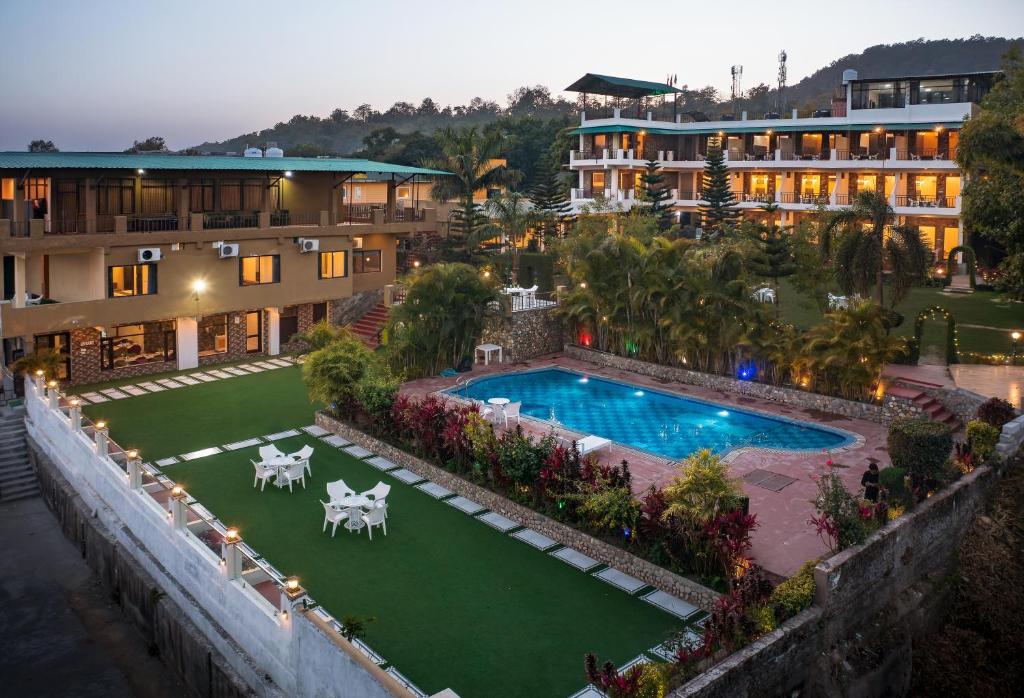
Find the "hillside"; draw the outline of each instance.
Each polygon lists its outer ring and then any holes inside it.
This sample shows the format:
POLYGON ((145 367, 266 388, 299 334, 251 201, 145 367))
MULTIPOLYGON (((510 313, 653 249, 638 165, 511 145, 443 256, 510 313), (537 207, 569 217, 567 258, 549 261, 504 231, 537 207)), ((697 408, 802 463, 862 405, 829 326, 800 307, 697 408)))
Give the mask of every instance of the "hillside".
MULTIPOLYGON (((547 120, 575 115, 575 103, 553 96, 545 86, 521 88, 509 96, 504 107, 493 101, 475 97, 469 104, 441 107, 428 97, 418 104, 398 102, 382 113, 366 103, 350 112, 339 108, 326 117, 297 115, 272 127, 219 142, 207 142, 195 147, 201 152, 240 152, 248 145, 262 145, 269 141, 275 142, 289 154, 301 155, 332 154, 352 154, 363 147, 363 139, 373 132, 390 127, 401 135, 417 131, 428 134, 444 126, 457 127, 488 124, 502 117, 536 117, 547 120)), ((966 39, 916 40, 904 43, 872 46, 861 53, 844 56, 788 87, 785 94, 785 107, 826 107, 833 89, 840 84, 843 70, 853 67, 863 77, 899 75, 922 75, 998 69, 1003 54, 1013 45, 1024 46, 1024 40, 976 36, 966 39)), ((747 109, 754 113, 772 110, 776 102, 775 91, 763 85, 749 91, 747 98, 734 105, 719 99, 713 88, 690 91, 683 97, 687 107, 710 112, 747 109)))

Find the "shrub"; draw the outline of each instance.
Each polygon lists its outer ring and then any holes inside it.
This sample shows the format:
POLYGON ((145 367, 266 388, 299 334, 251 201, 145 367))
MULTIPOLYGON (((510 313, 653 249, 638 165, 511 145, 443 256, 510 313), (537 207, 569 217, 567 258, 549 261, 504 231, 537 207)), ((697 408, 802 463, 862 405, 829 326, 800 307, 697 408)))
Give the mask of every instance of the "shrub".
POLYGON ((976 463, 984 463, 992 456, 1000 436, 1000 428, 982 420, 973 420, 968 423, 966 431, 971 453, 976 463))
POLYGON ((907 494, 905 481, 906 473, 904 469, 892 466, 881 469, 879 473, 879 485, 887 491, 890 502, 904 502, 907 494))
POLYGON ((502 473, 516 483, 522 485, 532 484, 537 478, 543 462, 543 458, 530 438, 524 435, 521 427, 517 426, 514 431, 505 431, 498 440, 497 447, 498 460, 501 465, 502 473))
POLYGON ((952 430, 948 425, 920 418, 898 418, 891 423, 888 434, 888 448, 893 466, 905 469, 917 496, 923 497, 930 484, 942 478, 953 447, 952 430))
POLYGON ((770 596, 770 603, 775 612, 777 618, 781 621, 793 616, 809 607, 813 602, 815 590, 814 573, 816 561, 810 560, 803 564, 795 574, 775 587, 770 596))
POLYGON ((831 552, 835 553, 862 542, 866 539, 871 530, 872 510, 861 506, 858 501, 847 489, 837 474, 830 472, 821 476, 818 480, 818 493, 814 501, 818 515, 811 518, 810 523, 815 526, 819 535, 831 552))
POLYGON ((742 493, 737 481, 729 476, 729 467, 708 449, 703 449, 688 456, 682 465, 682 474, 674 479, 664 490, 666 506, 663 517, 673 517, 698 526, 704 526, 710 523, 718 513, 732 510, 738 507, 742 493))
POLYGON ((386 421, 402 380, 401 378, 394 375, 386 364, 374 361, 369 364, 355 387, 355 397, 365 413, 373 419, 376 424, 381 424, 386 421))
POLYGON ((371 353, 361 341, 348 333, 342 333, 326 346, 310 354, 303 365, 303 377, 311 399, 329 404, 340 414, 350 416, 354 414, 357 406, 355 395, 356 385, 362 377, 372 357, 371 353))
POLYGON ((983 403, 977 408, 976 415, 977 419, 982 421, 995 427, 1001 429, 1003 425, 1015 418, 1015 411, 1012 405, 1005 400, 993 397, 983 403))
POLYGON ((628 488, 618 487, 599 487, 583 495, 578 511, 585 519, 586 525, 597 531, 612 532, 622 532, 624 536, 631 539, 635 536, 636 524, 640 514, 640 504, 633 496, 628 488))

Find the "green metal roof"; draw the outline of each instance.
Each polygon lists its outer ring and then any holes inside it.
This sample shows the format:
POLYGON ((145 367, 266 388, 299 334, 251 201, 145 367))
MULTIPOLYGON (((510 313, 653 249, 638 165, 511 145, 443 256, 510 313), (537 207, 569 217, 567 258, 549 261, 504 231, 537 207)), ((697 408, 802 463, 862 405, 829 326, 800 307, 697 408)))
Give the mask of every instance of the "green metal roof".
POLYGON ((377 162, 365 159, 284 157, 280 158, 248 158, 237 156, 140 154, 73 152, 39 153, 19 152, 0 152, 0 169, 122 169, 235 171, 258 172, 331 172, 344 173, 365 172, 406 175, 445 175, 449 173, 443 171, 377 162))
POLYGON ((815 124, 811 119, 809 123, 797 124, 790 124, 774 122, 769 125, 750 126, 746 125, 725 125, 731 122, 725 122, 718 126, 680 129, 652 128, 615 124, 607 126, 591 126, 574 129, 571 135, 603 133, 632 133, 643 131, 648 134, 665 135, 713 135, 721 132, 730 134, 747 133, 764 133, 769 129, 775 132, 851 131, 870 131, 881 125, 886 131, 913 130, 929 130, 938 126, 955 129, 962 126, 962 122, 946 122, 936 123, 932 122, 912 124, 881 124, 877 123, 851 124, 815 124))
POLYGON ((569 91, 618 97, 635 98, 646 96, 679 93, 680 89, 667 84, 587 73, 564 90, 569 91))

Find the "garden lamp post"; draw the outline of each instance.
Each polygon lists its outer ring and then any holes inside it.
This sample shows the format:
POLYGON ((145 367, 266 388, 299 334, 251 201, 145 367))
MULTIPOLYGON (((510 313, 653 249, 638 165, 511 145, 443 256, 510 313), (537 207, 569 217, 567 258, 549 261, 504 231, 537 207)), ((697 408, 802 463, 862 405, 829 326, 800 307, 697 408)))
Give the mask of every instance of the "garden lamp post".
POLYGON ((1010 333, 1011 341, 1011 360, 1010 364, 1015 366, 1018 344, 1022 336, 1021 331, 1014 331, 1010 333))

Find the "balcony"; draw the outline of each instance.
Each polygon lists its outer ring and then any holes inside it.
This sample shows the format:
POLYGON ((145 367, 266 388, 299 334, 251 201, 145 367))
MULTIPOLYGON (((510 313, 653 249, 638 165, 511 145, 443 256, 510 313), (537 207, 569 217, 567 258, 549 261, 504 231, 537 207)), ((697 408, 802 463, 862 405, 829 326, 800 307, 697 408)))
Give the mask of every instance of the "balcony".
POLYGON ((790 192, 783 192, 778 194, 778 203, 789 204, 807 205, 814 206, 829 205, 831 201, 829 194, 822 194, 790 192))
POLYGON ((897 195, 895 198, 895 207, 918 208, 938 208, 955 209, 959 208, 959 197, 955 196, 951 197, 946 197, 897 195))

